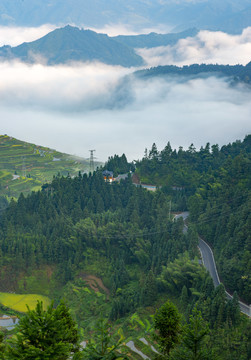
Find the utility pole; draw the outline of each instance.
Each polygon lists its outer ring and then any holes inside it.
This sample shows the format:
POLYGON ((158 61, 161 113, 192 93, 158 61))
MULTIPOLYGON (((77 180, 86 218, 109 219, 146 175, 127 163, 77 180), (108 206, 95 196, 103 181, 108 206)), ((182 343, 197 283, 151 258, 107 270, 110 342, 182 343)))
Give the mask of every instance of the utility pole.
POLYGON ((90 152, 90 172, 93 173, 94 171, 94 152, 97 150, 89 150, 90 152))

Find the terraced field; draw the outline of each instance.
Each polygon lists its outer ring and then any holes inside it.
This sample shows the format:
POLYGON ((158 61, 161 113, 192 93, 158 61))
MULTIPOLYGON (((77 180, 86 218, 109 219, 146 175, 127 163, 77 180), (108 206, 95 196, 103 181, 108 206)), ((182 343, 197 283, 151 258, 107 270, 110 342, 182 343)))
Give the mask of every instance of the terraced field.
MULTIPOLYGON (((24 194, 41 189, 41 184, 51 181, 54 175, 60 174, 64 176, 68 174, 71 176, 77 175, 79 171, 89 171, 89 164, 88 160, 59 152, 48 148, 21 141, 6 135, 0 135, 0 195, 9 198, 17 198, 22 191, 24 194)), ((1 208, 1 201, 0 203, 0 210, 1 208)))

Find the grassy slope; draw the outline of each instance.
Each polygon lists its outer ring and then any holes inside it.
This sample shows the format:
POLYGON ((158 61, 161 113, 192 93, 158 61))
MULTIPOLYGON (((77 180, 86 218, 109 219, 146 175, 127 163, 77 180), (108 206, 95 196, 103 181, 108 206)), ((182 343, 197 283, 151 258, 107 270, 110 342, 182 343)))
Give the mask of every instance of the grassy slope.
POLYGON ((17 198, 22 191, 25 195, 30 192, 39 190, 42 184, 51 181, 54 175, 60 174, 65 175, 77 175, 79 171, 89 171, 88 161, 81 158, 77 158, 73 156, 55 151, 45 147, 39 146, 21 141, 6 135, 0 135, 0 195, 4 196, 17 198), (20 177, 15 179, 14 175, 18 175, 20 177))

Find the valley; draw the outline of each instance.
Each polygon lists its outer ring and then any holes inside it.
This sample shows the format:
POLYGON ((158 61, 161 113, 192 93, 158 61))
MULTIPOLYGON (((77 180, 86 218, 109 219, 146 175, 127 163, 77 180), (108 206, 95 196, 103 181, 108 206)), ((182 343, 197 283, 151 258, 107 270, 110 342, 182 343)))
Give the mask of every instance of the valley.
MULTIPOLYGON (((0 284, 1 296, 8 296, 5 291, 14 292, 21 298, 13 302, 21 305, 29 301, 29 294, 40 294, 32 297, 46 296, 58 303, 63 298, 69 305, 73 316, 81 330, 81 340, 86 342, 100 314, 111 322, 115 338, 121 334, 130 348, 134 344, 138 350, 150 358, 155 357, 151 346, 157 346, 152 337, 154 333, 153 318, 155 311, 168 299, 174 302, 186 321, 196 303, 211 329, 209 342, 213 341, 212 351, 218 351, 225 360, 229 345, 223 346, 219 335, 223 327, 231 339, 247 337, 249 320, 236 306, 237 293, 229 301, 226 297, 224 285, 233 292, 237 290, 243 299, 249 302, 248 281, 248 266, 231 268, 237 281, 229 281, 226 266, 230 260, 234 265, 236 255, 241 258, 247 237, 241 235, 248 226, 250 219, 246 211, 250 176, 247 165, 250 161, 250 135, 243 140, 219 148, 207 146, 199 151, 172 150, 170 143, 160 152, 153 146, 145 158, 136 163, 136 175, 145 182, 162 186, 155 193, 132 184, 130 176, 112 184, 105 182, 99 169, 93 175, 79 174, 75 177, 57 175, 50 183, 43 185, 41 190, 24 196, 20 195, 17 201, 13 201, 0 218, 1 260, 1 280, 0 284), (211 277, 199 261, 198 242, 198 232, 211 241, 211 246, 215 245, 213 230, 217 223, 225 221, 226 203, 242 218, 241 234, 235 231, 235 237, 240 237, 239 250, 230 258, 235 241, 231 240, 228 245, 228 257, 223 257, 224 248, 219 242, 215 252, 216 261, 223 283, 215 288, 211 277), (184 223, 180 215, 174 223, 170 217, 170 204, 174 213, 190 210, 188 231, 184 231, 184 223), (230 185, 228 175, 230 171, 236 182, 230 185), (206 228, 201 226, 209 216, 210 209, 212 221, 206 221, 206 228), (221 212, 217 221, 213 211, 221 212), (242 186, 242 201, 237 193, 242 186), (226 177, 218 178, 225 168, 226 177), (221 204, 216 204, 216 192, 221 204), (214 206, 208 208, 213 199, 214 206), (203 212, 204 200, 207 204, 203 212), (231 322, 233 329, 227 328, 231 322), (222 185, 228 182, 228 188, 222 185), (233 197, 229 204, 229 196, 233 197)), ((124 155, 120 157, 116 155, 107 161, 103 167, 121 173, 131 166, 124 155)), ((140 355, 130 350, 132 359, 140 359, 140 355)), ((247 357, 248 348, 242 352, 247 357)), ((248 262, 249 256, 246 251, 245 257, 248 262)), ((225 228, 231 231, 230 223, 225 228)), ((231 356, 239 352, 231 351, 231 356)), ((21 308, 12 307, 16 311, 21 308)), ((221 236, 226 236, 224 231, 221 236)))
POLYGON ((53 1, 1 0, 0 9, 0 334, 0 360, 251 360, 251 250, 250 245, 251 213, 251 96, 251 11, 250 0, 177 0, 133 1, 67 0, 53 1))

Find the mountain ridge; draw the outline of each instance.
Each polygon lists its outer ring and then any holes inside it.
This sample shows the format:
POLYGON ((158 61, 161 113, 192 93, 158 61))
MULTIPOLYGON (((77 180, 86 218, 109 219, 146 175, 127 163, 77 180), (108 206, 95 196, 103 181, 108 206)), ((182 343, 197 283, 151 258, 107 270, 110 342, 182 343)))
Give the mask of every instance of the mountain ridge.
POLYGON ((130 35, 120 35, 113 37, 113 39, 133 48, 149 48, 161 46, 173 45, 181 39, 184 39, 188 37, 193 37, 198 34, 199 30, 195 28, 191 28, 180 32, 175 33, 159 34, 155 32, 152 32, 148 34, 130 35))
POLYGON ((149 78, 161 76, 163 77, 168 76, 181 76, 185 77, 190 76, 208 76, 210 75, 225 76, 233 78, 236 82, 240 81, 249 84, 251 83, 251 61, 245 65, 230 65, 208 64, 199 64, 185 65, 181 67, 173 65, 158 66, 146 69, 139 70, 134 72, 135 75, 141 78, 149 78))
POLYGON ((114 40, 105 34, 99 34, 90 30, 80 30, 79 28, 68 25, 64 27, 56 29, 39 39, 28 43, 26 42, 15 47, 5 46, 0 49, 0 57, 2 60, 19 59, 22 61, 30 63, 41 62, 45 62, 49 65, 78 61, 86 62, 89 61, 99 61, 111 65, 118 65, 126 67, 143 65, 143 60, 140 56, 136 54, 134 50, 125 45, 114 40))
POLYGON ((49 23, 59 25, 67 23, 73 23, 79 26, 90 26, 100 28, 107 24, 124 24, 130 28, 137 30, 144 28, 152 28, 157 27, 162 24, 167 26, 175 31, 180 31, 190 27, 196 27, 200 29, 215 30, 225 31, 231 33, 240 33, 246 26, 251 26, 250 9, 250 0, 240 0, 237 2, 233 0, 223 0, 219 2, 218 0, 188 1, 167 1, 163 0, 151 1, 137 0, 139 1, 128 0, 127 2, 112 0, 105 2, 98 0, 76 0, 73 2, 69 0, 60 0, 60 6, 55 2, 48 0, 36 0, 36 3, 32 2, 16 0, 2 0, 0 8, 0 24, 4 25, 19 26, 38 26, 42 24, 49 23))

